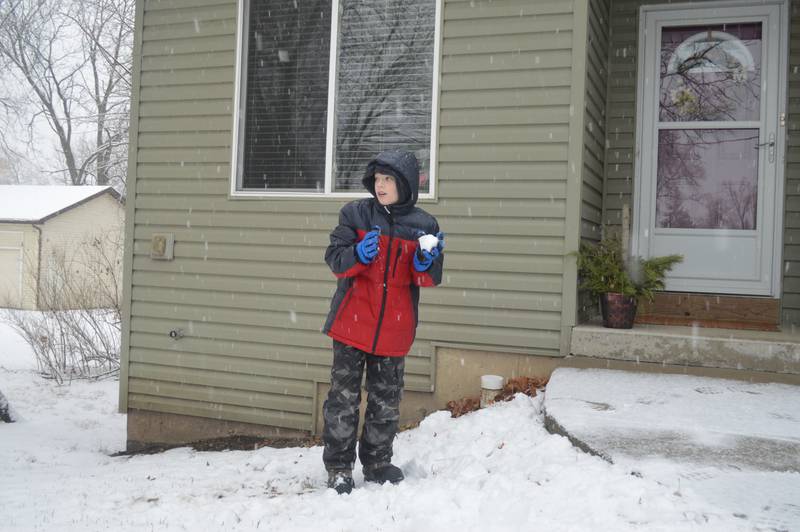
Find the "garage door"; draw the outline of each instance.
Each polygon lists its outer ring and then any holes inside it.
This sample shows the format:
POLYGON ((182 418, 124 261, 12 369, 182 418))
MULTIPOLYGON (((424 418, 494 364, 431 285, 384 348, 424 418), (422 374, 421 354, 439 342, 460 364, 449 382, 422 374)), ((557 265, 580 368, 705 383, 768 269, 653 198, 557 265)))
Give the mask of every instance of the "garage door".
POLYGON ((22 241, 22 233, 12 232, 0 232, 0 307, 9 308, 20 308, 22 301, 22 241))

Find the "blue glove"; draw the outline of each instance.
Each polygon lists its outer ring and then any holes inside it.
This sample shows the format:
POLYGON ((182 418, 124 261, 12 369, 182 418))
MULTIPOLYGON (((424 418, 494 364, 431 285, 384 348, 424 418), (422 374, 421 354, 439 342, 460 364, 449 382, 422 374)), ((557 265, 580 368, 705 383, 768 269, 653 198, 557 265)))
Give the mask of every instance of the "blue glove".
POLYGON ((361 241, 356 246, 356 250, 359 261, 365 264, 369 264, 374 260, 378 253, 379 249, 379 239, 381 231, 379 226, 373 226, 373 230, 367 233, 361 241))
POLYGON ((418 245, 416 253, 414 254, 413 265, 415 270, 419 272, 423 272, 428 270, 436 259, 441 253, 444 248, 444 235, 442 231, 436 234, 438 241, 437 246, 429 251, 425 251, 418 245))
POLYGON ((438 240, 437 248, 440 254, 442 252, 445 246, 444 233, 440 230, 436 235, 436 236, 438 240))

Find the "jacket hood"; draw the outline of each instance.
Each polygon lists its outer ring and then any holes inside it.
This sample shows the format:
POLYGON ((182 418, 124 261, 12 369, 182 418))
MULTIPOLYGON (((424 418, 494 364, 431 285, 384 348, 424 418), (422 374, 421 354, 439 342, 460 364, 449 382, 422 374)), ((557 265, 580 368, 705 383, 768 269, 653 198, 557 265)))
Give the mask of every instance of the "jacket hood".
POLYGON ((414 153, 402 150, 390 150, 379 153, 373 160, 368 163, 362 182, 364 186, 372 195, 376 203, 378 202, 375 193, 375 179, 374 175, 377 167, 387 167, 393 170, 398 183, 399 202, 388 207, 393 214, 400 214, 410 211, 415 205, 418 199, 419 181, 419 165, 414 153), (404 198, 403 189, 409 192, 404 198))

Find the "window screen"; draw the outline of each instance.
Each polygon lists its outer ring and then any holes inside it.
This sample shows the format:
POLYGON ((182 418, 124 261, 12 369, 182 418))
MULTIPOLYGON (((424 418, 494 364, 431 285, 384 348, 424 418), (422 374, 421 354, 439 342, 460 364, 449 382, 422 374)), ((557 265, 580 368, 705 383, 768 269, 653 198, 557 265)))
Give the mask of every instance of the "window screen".
POLYGON ((246 111, 244 134, 242 184, 244 189, 262 189, 323 190, 324 182, 331 14, 330 0, 260 1, 252 0, 250 4, 248 41, 246 111))
POLYGON ((364 0, 343 2, 340 14, 337 86, 335 156, 335 191, 360 190, 363 173, 367 162, 382 150, 399 148, 414 152, 420 161, 421 171, 420 193, 426 192, 429 186, 427 182, 431 125, 431 106, 435 20, 435 2, 428 0, 364 0))
POLYGON ((420 163, 420 194, 429 191, 432 96, 436 0, 340 0, 337 18, 336 82, 335 101, 329 101, 329 75, 331 43, 331 1, 307 1, 249 0, 246 75, 242 114, 243 119, 239 190, 335 192, 362 191, 361 179, 367 162, 383 149, 405 149, 416 153, 420 163), (333 176, 326 175, 327 112, 334 113, 333 154, 333 176))

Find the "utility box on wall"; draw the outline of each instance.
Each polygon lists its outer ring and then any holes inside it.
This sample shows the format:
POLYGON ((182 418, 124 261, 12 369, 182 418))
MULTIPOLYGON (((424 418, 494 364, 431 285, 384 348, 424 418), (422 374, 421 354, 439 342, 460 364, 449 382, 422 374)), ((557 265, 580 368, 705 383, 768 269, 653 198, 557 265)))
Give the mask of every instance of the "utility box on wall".
POLYGON ((174 244, 174 233, 154 233, 152 236, 150 254, 151 259, 160 260, 173 260, 174 244))

